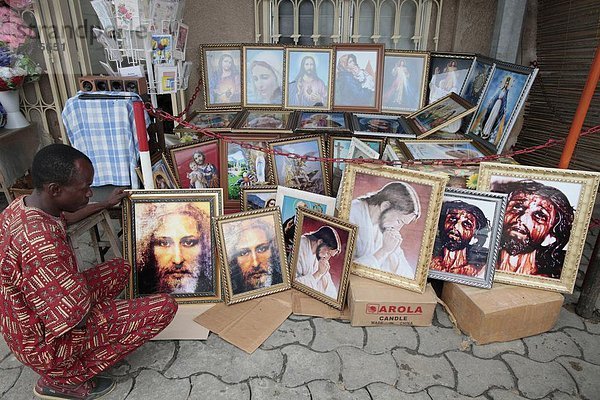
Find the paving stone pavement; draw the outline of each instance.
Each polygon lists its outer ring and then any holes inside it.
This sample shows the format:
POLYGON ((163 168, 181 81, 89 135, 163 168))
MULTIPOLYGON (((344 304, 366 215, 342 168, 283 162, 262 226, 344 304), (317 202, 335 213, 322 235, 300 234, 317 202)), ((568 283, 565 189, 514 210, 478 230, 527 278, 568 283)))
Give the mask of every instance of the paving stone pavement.
MULTIPOLYGON (((548 333, 509 342, 478 345, 454 328, 442 307, 437 306, 432 327, 353 327, 347 322, 293 315, 253 354, 249 355, 211 333, 206 341, 150 341, 108 371, 118 382, 117 389, 104 398, 108 400, 251 399, 336 399, 347 400, 392 399, 426 400, 459 399, 489 399, 496 400, 541 399, 561 400, 574 399, 600 400, 600 323, 583 319, 572 312, 572 303, 578 298, 577 293, 567 297, 556 326, 548 333)), ((17 400, 35 398, 31 391, 38 376, 17 361, 0 337, 0 399, 17 400)), ((83 241, 79 249, 86 266, 94 263, 83 241)), ((582 266, 590 260, 584 256, 582 266)))

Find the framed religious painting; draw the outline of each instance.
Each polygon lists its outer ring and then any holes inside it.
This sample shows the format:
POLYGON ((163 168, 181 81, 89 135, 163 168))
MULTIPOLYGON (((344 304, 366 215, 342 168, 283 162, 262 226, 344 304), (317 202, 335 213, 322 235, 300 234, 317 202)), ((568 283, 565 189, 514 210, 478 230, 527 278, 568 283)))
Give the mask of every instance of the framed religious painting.
POLYGON ((226 304, 232 304, 244 301, 289 289, 291 287, 284 247, 279 208, 275 207, 227 215, 214 218, 214 224, 222 276, 225 299, 226 304))
POLYGON ((459 94, 476 55, 470 54, 432 53, 430 59, 429 75, 428 84, 429 92, 427 104, 432 103, 441 98, 446 96, 450 93, 459 94))
POLYGON ((478 104, 484 90, 486 84, 494 69, 495 64, 495 60, 478 54, 474 59, 469 70, 459 93, 460 96, 472 104, 478 104))
POLYGON ((243 48, 243 66, 242 70, 243 82, 242 89, 243 107, 270 107, 279 108, 283 107, 284 101, 283 96, 285 49, 283 46, 275 45, 245 45, 243 48))
POLYGON ((497 62, 485 88, 477 109, 466 131, 467 135, 485 146, 495 153, 499 154, 503 151, 512 128, 525 102, 538 70, 533 68, 497 62))
POLYGON ((380 44, 338 44, 334 45, 335 55, 334 95, 333 104, 334 110, 339 110, 363 112, 379 112, 381 108, 381 90, 383 79, 383 68, 384 46, 380 44))
POLYGON ((442 203, 444 189, 448 178, 441 175, 380 166, 376 168, 351 164, 346 167, 341 191, 339 217, 358 226, 358 233, 355 246, 352 272, 361 276, 420 293, 424 291, 435 238, 435 232, 442 203))
POLYGON ((169 157, 177 180, 181 188, 189 188, 193 189, 208 188, 215 188, 220 187, 220 176, 219 172, 220 164, 219 140, 215 139, 209 139, 171 147, 169 149, 169 157))
POLYGON ((158 293, 168 293, 181 303, 222 302, 221 282, 216 255, 216 239, 211 228, 211 218, 219 216, 223 214, 222 191, 220 188, 201 191, 189 190, 132 190, 125 199, 123 208, 124 234, 124 252, 132 267, 127 294, 130 299, 158 293))
POLYGON ((504 216, 499 252, 494 281, 572 294, 600 179, 600 173, 581 171, 489 163, 481 163, 477 190, 508 194, 506 210, 504 216))
POLYGON ((201 75, 204 83, 204 103, 206 109, 212 109, 217 108, 221 109, 234 108, 238 108, 242 106, 242 55, 241 45, 231 44, 223 44, 219 45, 201 45, 201 75))
POLYGON ((413 52, 389 50, 385 51, 384 62, 383 88, 382 99, 382 111, 390 113, 410 114, 425 106, 429 61, 429 52, 413 52))
POLYGON ((230 132, 236 119, 240 113, 241 110, 209 111, 204 112, 195 110, 190 113, 188 118, 186 118, 186 123, 193 125, 193 127, 188 127, 183 125, 179 125, 174 129, 174 133, 181 137, 183 136, 182 133, 187 132, 195 134, 196 140, 201 138, 203 134, 194 129, 206 129, 213 132, 230 132))
POLYGON ((399 145, 409 160, 463 160, 464 163, 468 162, 475 163, 480 162, 479 158, 484 157, 491 153, 482 146, 471 140, 426 140, 398 140, 399 145))
POLYGON ((232 131, 238 133, 257 133, 261 134, 270 133, 277 134, 292 133, 295 125, 295 113, 292 111, 284 111, 264 109, 248 109, 241 112, 233 127, 232 131))
POLYGON ((406 121, 416 135, 417 139, 421 139, 432 134, 467 115, 475 112, 476 106, 466 101, 454 93, 451 93, 446 96, 430 104, 424 108, 406 117, 406 121))
POLYGON ((331 197, 282 186, 278 186, 275 203, 281 210, 282 223, 284 237, 285 247, 287 255, 291 257, 294 241, 294 234, 296 226, 296 210, 300 207, 305 207, 316 212, 332 216, 334 215, 336 199, 331 197))
POLYGON ((381 114, 364 114, 352 113, 353 133, 356 135, 364 135, 386 137, 409 138, 416 138, 416 135, 403 117, 397 116, 381 114))
POLYGON ((255 186, 268 185, 272 175, 269 169, 268 156, 264 151, 268 148, 268 140, 273 137, 257 135, 250 136, 244 135, 243 137, 237 136, 227 136, 233 140, 221 141, 221 182, 226 183, 227 187, 223 186, 225 191, 224 198, 225 207, 237 207, 240 203, 241 193, 242 189, 255 186))
POLYGON ((429 268, 429 278, 447 281, 489 289, 492 285, 502 229, 502 225, 506 203, 506 195, 502 194, 451 188, 446 188, 444 195, 433 251, 433 256, 429 268))
POLYGON ((284 104, 285 108, 291 109, 314 110, 330 110, 332 103, 332 76, 333 50, 330 48, 308 47, 288 47, 286 50, 286 85, 284 86, 285 98, 284 104))
MULTIPOLYGON (((170 166, 163 153, 156 153, 151 160, 151 167, 153 176, 154 186, 155 189, 178 189, 178 183, 172 171, 170 166)), ((140 167, 135 170, 142 183, 144 182, 140 167)))
POLYGON ((318 194, 329 195, 329 182, 326 164, 324 160, 325 154, 324 142, 321 135, 307 136, 275 140, 269 142, 269 146, 273 153, 269 154, 269 160, 273 177, 274 184, 302 190, 318 194), (318 159, 307 159, 302 157, 315 157, 318 159))
POLYGON ((240 207, 241 211, 247 211, 258 210, 275 206, 277 191, 278 186, 272 185, 267 185, 265 186, 253 186, 241 189, 240 207))
MULTIPOLYGON (((349 155, 352 138, 347 136, 329 136, 328 141, 328 153, 331 158, 338 158, 345 159, 352 158, 349 155)), ((344 169, 345 169, 346 163, 342 161, 337 162, 332 162, 330 165, 331 189, 332 195, 337 195, 344 169)), ((379 154, 383 151, 385 140, 382 138, 361 137, 360 140, 372 150, 379 154)))
POLYGON ((297 209, 297 226, 294 239, 294 250, 290 266, 291 272, 292 287, 309 295, 341 311, 345 303, 357 230, 356 226, 340 219, 324 215, 302 207, 297 209))
POLYGON ((398 139, 388 139, 385 147, 381 157, 381 160, 386 162, 388 165, 393 166, 398 168, 407 167, 411 165, 404 165, 403 163, 407 162, 408 158, 405 153, 400 147, 398 139))
POLYGON ((337 134, 344 133, 351 134, 351 121, 348 113, 342 112, 314 112, 298 112, 295 132, 318 133, 330 133, 337 134))

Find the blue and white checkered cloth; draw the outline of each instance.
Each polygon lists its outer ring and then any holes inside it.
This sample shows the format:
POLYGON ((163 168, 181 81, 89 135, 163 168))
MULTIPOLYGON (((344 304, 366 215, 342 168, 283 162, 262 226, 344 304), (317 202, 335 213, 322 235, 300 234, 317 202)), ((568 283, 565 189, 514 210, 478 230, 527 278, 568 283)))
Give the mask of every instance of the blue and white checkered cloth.
MULTIPOLYGON (((80 92, 68 100, 62 113, 62 118, 67 134, 72 146, 86 154, 91 160, 95 170, 94 180, 92 186, 112 185, 121 186, 131 186, 134 190, 140 186, 134 169, 138 166, 139 150, 135 126, 133 107, 133 101, 141 100, 138 94, 123 92, 95 92, 91 93, 80 92), (104 96, 118 96, 115 98, 87 98, 90 94, 104 96)), ((145 113, 146 124, 151 123, 147 113, 145 113)))

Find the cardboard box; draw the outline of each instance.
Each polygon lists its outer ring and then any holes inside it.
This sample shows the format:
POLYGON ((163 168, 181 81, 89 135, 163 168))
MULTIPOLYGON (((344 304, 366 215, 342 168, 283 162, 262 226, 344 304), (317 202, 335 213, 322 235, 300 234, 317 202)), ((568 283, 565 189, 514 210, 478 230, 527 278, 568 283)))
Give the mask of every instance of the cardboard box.
POLYGON ((352 275, 350 280, 348 300, 352 326, 371 326, 390 325, 429 326, 432 322, 433 315, 438 299, 431 285, 427 285, 425 290, 422 294, 352 275))
POLYGON ((306 294, 295 289, 292 289, 291 293, 292 297, 292 314, 299 315, 312 316, 333 319, 350 320, 350 315, 348 307, 344 307, 343 310, 339 310, 328 305, 306 294))
POLYGON ((469 335, 479 344, 509 341, 546 332, 554 326, 558 318, 564 299, 562 295, 558 293, 522 287, 499 284, 495 283, 493 287, 489 290, 445 282, 443 289, 442 298, 455 318, 458 326, 463 332, 469 335))
POLYGON ((162 331, 151 340, 207 340, 210 331, 194 322, 194 318, 208 310, 214 306, 214 304, 180 304, 177 312, 172 322, 162 331))
POLYGON ((223 303, 218 304, 194 319, 195 322, 212 331, 228 342, 250 354, 256 350, 287 318, 292 312, 291 290, 286 291, 227 306, 223 303))

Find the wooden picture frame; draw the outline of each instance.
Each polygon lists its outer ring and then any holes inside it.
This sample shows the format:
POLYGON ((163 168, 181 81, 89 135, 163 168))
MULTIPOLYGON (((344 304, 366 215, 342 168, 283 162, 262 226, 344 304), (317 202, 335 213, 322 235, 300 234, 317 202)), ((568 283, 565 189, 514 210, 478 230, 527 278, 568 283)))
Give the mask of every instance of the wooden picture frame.
POLYGON ((301 206, 297 211, 297 228, 295 232, 292 260, 290 264, 291 271, 292 287, 309 295, 339 310, 344 308, 352 263, 352 258, 357 231, 357 226, 340 219, 317 213, 301 206), (316 279, 313 275, 320 272, 318 266, 325 262, 328 268, 316 279))
POLYGON ((445 176, 382 166, 375 168, 351 164, 345 169, 339 205, 339 217, 357 225, 358 229, 353 262, 353 273, 361 276, 420 293, 424 291, 435 238, 435 228, 437 224, 445 186, 448 180, 445 176), (386 257, 378 257, 383 252, 386 257))
POLYGON ((506 63, 496 62, 495 67, 489 78, 477 108, 466 131, 466 135, 482 144, 496 154, 500 154, 504 149, 513 126, 521 110, 539 69, 506 63))
POLYGON ((475 192, 470 190, 451 188, 446 188, 438 224, 432 259, 430 263, 428 276, 430 278, 489 289, 492 285, 499 248, 507 196, 503 194, 484 192, 475 192))
POLYGON ((485 157, 491 153, 482 146, 478 145, 475 141, 469 140, 398 140, 399 146, 409 160, 467 160, 476 158, 485 157))
POLYGON ((242 106, 242 54, 241 45, 237 44, 222 44, 218 45, 201 45, 201 75, 205 84, 203 84, 204 104, 207 110, 217 108, 221 109, 234 108, 238 108, 242 106))
POLYGON ((248 109, 241 112, 233 127, 232 132, 237 133, 250 133, 261 134, 270 133, 277 134, 292 133, 294 128, 296 115, 293 111, 287 111, 268 109, 248 109))
POLYGON ((272 185, 268 185, 264 186, 255 186, 241 189, 240 207, 241 211, 247 211, 258 210, 275 206, 277 191, 278 186, 272 185))
POLYGON ((580 261, 600 179, 600 173, 582 171, 490 163, 481 163, 477 189, 481 191, 489 191, 508 194, 499 254, 494 281, 565 293, 572 293, 579 268, 580 261))
POLYGON ((334 45, 335 57, 334 90, 333 110, 365 112, 379 112, 381 108, 381 96, 383 77, 383 68, 384 48, 383 44, 338 44, 334 45))
POLYGON ((298 113, 295 132, 320 133, 351 134, 351 120, 349 114, 345 112, 316 112, 300 111, 298 113))
POLYGON ((221 216, 213 219, 217 240, 225 299, 226 304, 232 304, 260 297, 289 289, 291 285, 283 242, 283 235, 279 208, 275 207, 221 216))
POLYGON ((284 103, 283 94, 285 63, 285 47, 277 45, 245 45, 242 47, 243 55, 243 63, 242 74, 243 80, 242 91, 243 107, 282 108, 284 103))
POLYGON ((332 101, 333 93, 332 89, 333 79, 333 51, 331 48, 309 47, 288 47, 286 50, 286 78, 284 88, 284 107, 288 109, 315 110, 330 110, 332 106, 332 101))
POLYGON ((454 93, 451 93, 446 96, 430 104, 424 108, 406 117, 406 121, 411 127, 413 132, 417 135, 417 139, 421 139, 426 137, 467 115, 475 111, 476 105, 469 103, 454 93))
POLYGON ((312 135, 308 136, 296 137, 269 141, 269 148, 274 152, 269 155, 269 160, 273 177, 273 183, 277 185, 285 186, 328 196, 330 192, 327 168, 325 161, 319 160, 308 160, 294 156, 290 157, 289 154, 296 154, 302 156, 324 158, 326 153, 323 139, 321 135, 312 135), (275 153, 288 153, 286 154, 277 154, 275 153))
POLYGON ((219 139, 206 139, 187 144, 177 145, 169 148, 169 158, 176 178, 181 188, 211 188, 220 187, 220 176, 219 169, 221 166, 220 160, 219 139), (204 156, 204 160, 200 162, 202 154, 204 156))
POLYGON ((390 50, 386 50, 384 57, 384 67, 382 101, 381 110, 389 113, 410 114, 422 108, 425 104, 427 90, 427 81, 429 69, 429 52, 413 52, 390 50))
POLYGON ((223 214, 222 189, 198 190, 131 190, 124 200, 123 212, 124 230, 124 252, 132 267, 129 284, 126 293, 129 298, 133 298, 156 293, 169 293, 180 303, 197 303, 222 301, 221 283, 217 261, 216 242, 211 226, 211 218, 223 214), (182 254, 183 261, 177 264, 171 259, 176 252, 182 254), (186 250, 176 250, 177 246, 186 250))
POLYGON ((270 170, 270 165, 268 161, 268 155, 262 151, 245 146, 252 146, 260 148, 268 149, 268 141, 274 137, 265 135, 253 135, 233 136, 227 136, 233 141, 223 140, 220 145, 221 151, 221 165, 220 169, 222 186, 224 190, 224 199, 225 207, 237 207, 240 203, 242 189, 257 186, 270 185, 272 174, 270 170))

